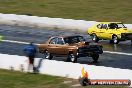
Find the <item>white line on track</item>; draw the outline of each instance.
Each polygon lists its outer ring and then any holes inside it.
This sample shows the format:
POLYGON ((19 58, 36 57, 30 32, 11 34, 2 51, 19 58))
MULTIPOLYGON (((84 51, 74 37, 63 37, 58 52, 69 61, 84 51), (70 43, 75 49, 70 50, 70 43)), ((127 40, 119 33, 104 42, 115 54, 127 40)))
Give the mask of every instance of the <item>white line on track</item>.
POLYGON ((132 53, 130 53, 118 52, 106 51, 102 51, 105 53, 115 54, 126 55, 132 56, 132 53))
MULTIPOLYGON (((132 53, 117 52, 107 51, 102 51, 105 53, 116 54, 125 55, 132 56, 132 53)), ((20 41, 8 40, 2 40, 0 41, 13 43, 24 44, 30 44, 30 42, 24 42, 20 41)), ((35 45, 39 45, 40 44, 34 43, 35 45)))
MULTIPOLYGON (((8 42, 12 43, 25 44, 30 44, 30 42, 24 42, 20 41, 8 40, 0 40, 3 42, 8 42)), ((40 44, 34 43, 35 45, 39 45, 40 44)))

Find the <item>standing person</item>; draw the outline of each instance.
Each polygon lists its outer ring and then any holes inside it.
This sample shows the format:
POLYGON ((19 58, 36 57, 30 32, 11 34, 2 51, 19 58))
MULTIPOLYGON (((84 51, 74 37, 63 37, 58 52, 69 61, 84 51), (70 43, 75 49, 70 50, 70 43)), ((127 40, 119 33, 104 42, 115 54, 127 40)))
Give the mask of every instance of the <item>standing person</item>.
POLYGON ((31 71, 35 72, 34 59, 36 55, 37 51, 36 46, 31 42, 29 45, 24 48, 24 52, 27 57, 28 57, 29 63, 28 68, 28 72, 32 72, 31 71))

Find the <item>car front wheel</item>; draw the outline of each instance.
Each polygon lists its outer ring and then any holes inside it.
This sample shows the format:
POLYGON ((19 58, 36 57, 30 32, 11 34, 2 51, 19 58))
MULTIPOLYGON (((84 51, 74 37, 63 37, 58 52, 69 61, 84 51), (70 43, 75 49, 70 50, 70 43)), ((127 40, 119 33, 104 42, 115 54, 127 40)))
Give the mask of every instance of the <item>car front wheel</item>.
POLYGON ((99 56, 99 54, 93 54, 92 57, 95 63, 97 63, 99 56))
POLYGON ((118 44, 119 42, 119 40, 117 36, 115 34, 112 38, 112 40, 114 44, 118 44))
POLYGON ((47 59, 51 60, 53 57, 50 53, 46 50, 44 54, 46 59, 47 59))
POLYGON ((92 34, 91 37, 92 37, 92 41, 97 42, 99 41, 99 39, 96 34, 92 34))
POLYGON ((77 57, 73 54, 69 54, 67 58, 68 63, 69 62, 73 62, 73 63, 77 62, 77 57))

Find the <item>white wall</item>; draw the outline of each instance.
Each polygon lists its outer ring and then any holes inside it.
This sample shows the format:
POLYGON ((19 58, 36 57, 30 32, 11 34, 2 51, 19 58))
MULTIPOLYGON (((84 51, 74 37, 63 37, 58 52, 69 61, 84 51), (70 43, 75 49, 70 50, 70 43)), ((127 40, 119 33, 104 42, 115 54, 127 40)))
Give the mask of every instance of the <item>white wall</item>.
POLYGON ((23 65, 24 71, 27 71, 28 61, 26 57, 24 56, 8 55, 9 54, 0 54, 0 68, 6 69, 10 69, 10 71, 12 67, 13 70, 21 70, 21 69, 23 65))
MULTIPOLYGON (((132 70, 126 69, 114 68, 110 67, 98 66, 82 64, 77 63, 65 62, 61 61, 49 60, 43 59, 41 63, 40 69, 39 69, 41 74, 47 74, 57 76, 72 78, 77 79, 81 76, 81 71, 84 66, 84 70, 88 72, 90 80, 91 79, 130 79, 132 82, 132 70)), ((23 65, 25 73, 27 70, 28 61, 27 58, 24 56, 9 55, 5 54, 0 54, 0 68, 6 69, 10 69, 11 65, 14 69, 15 70, 21 70, 21 65, 23 65)), ((42 58, 36 58, 35 60, 35 64, 37 67, 39 60, 42 58)))
MULTIPOLYGON (((73 29, 77 30, 86 31, 88 28, 97 23, 96 21, 92 21, 80 20, 69 19, 57 18, 41 17, 33 16, 22 15, 8 14, 4 14, 0 13, 0 24, 13 25, 23 26, 36 27, 46 28, 50 28, 57 29, 55 28, 64 29, 73 29)), ((127 27, 132 29, 132 24, 126 24, 127 27)))
MULTIPOLYGON (((36 27, 45 28, 60 29, 67 29, 68 31, 68 29, 72 30, 70 29, 85 31, 90 27, 96 23, 97 23, 96 21, 92 21, 80 20, 69 19, 57 18, 41 17, 33 16, 22 15, 8 14, 4 14, 0 13, 0 24, 13 25, 23 26, 36 27)), ((127 27, 132 29, 132 24, 126 24, 127 27)))
POLYGON ((84 30, 88 30, 86 29, 90 27, 97 22, 93 21, 89 21, 81 20, 68 19, 56 18, 42 17, 32 16, 22 15, 8 14, 4 14, 0 13, 0 17, 1 21, 0 19, 0 24, 13 25, 25 26, 34 27, 46 28, 50 28, 57 29, 55 28, 64 29, 71 29, 84 30))

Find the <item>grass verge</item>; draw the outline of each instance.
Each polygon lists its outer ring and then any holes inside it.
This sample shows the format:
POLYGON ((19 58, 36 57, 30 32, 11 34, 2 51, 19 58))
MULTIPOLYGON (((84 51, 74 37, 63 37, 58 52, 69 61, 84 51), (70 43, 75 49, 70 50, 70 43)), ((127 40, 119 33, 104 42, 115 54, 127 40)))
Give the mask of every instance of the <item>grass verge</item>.
POLYGON ((20 0, 0 0, 0 13, 7 13, 24 14, 29 14, 41 16, 52 17, 76 19, 88 20, 103 21, 122 21, 126 23, 132 23, 132 15, 131 17, 132 11, 132 4, 131 6, 132 0, 20 0))
MULTIPOLYGON (((77 83, 77 85, 79 84, 78 80, 77 80, 66 78, 61 77, 53 76, 38 74, 24 73, 13 71, 4 70, 0 69, 0 88, 83 88, 85 87, 80 86, 76 86, 77 83)), ((125 88, 127 87, 117 86, 86 86, 85 88, 125 88)))

